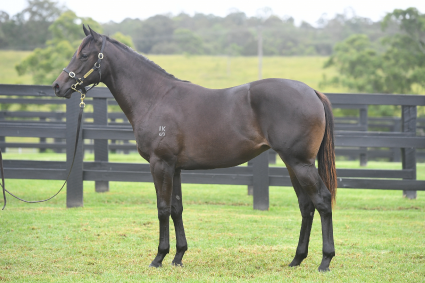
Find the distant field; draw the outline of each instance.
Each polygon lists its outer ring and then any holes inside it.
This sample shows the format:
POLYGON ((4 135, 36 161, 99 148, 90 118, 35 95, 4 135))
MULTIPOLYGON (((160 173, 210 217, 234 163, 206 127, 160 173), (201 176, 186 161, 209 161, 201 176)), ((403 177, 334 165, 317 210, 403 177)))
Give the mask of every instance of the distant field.
POLYGON ((33 84, 31 75, 19 76, 18 75, 15 69, 15 65, 31 53, 32 52, 26 51, 8 51, 0 50, 0 84, 33 84))
MULTIPOLYGON (((154 61, 168 72, 181 79, 188 80, 196 84, 211 88, 225 88, 256 80, 258 79, 258 61, 257 57, 238 57, 230 58, 222 56, 195 56, 173 55, 149 55, 148 58, 154 61)), ((322 66, 327 57, 263 57, 263 78, 284 78, 298 80, 306 83, 312 87, 317 89, 323 75, 330 77, 334 75, 336 71, 328 69, 323 71, 322 66)), ((7 84, 34 84, 30 75, 18 76, 14 66, 31 52, 17 51, 0 51, 0 83, 7 84)), ((320 90, 322 91, 333 92, 344 91, 344 89, 329 88, 320 90)))

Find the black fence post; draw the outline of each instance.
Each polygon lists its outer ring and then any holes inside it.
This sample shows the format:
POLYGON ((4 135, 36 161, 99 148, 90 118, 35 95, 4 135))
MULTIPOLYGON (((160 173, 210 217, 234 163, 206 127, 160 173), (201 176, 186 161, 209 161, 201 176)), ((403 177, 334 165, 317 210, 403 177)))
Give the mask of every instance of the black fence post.
MULTIPOLYGON (((252 197, 253 193, 253 185, 248 185, 247 188, 248 195, 251 195, 252 197)), ((253 163, 253 160, 249 160, 247 164, 247 165, 252 167, 253 163)))
MULTIPOLYGON (((93 98, 93 121, 95 125, 107 126, 108 122, 107 103, 107 98, 93 98)), ((94 139, 94 155, 95 161, 99 161, 108 162, 108 139, 94 139)), ((95 181, 95 192, 109 192, 109 181, 95 181)))
MULTIPOLYGON (((5 121, 5 115, 3 111, 1 111, 0 114, 0 121, 1 123, 4 119, 5 121)), ((4 136, 0 136, 0 142, 6 143, 5 142, 5 138, 4 136)), ((1 150, 4 154, 6 151, 6 147, 4 146, 5 147, 0 147, 1 150)))
MULTIPOLYGON (((74 164, 67 183, 67 208, 75 207, 79 207, 83 206, 83 140, 82 138, 83 118, 79 138, 74 164)), ((71 98, 67 100, 66 109, 66 146, 67 166, 67 170, 69 170, 71 165, 74 152, 77 126, 78 121, 80 97, 74 93, 71 98)))
MULTIPOLYGON (((39 149, 39 153, 43 153, 46 152, 46 147, 40 147, 39 149)), ((40 139, 39 137, 39 142, 42 143, 46 143, 46 139, 45 137, 41 137, 40 139)), ((39 121, 44 122, 46 122, 46 117, 39 117, 39 121)))
POLYGON ((269 210, 269 176, 268 155, 268 151, 265 151, 255 158, 253 160, 253 208, 257 210, 269 210))
POLYGON ((269 160, 269 164, 276 164, 277 153, 272 149, 269 149, 268 152, 269 160))
MULTIPOLYGON (((359 122, 362 127, 363 125, 363 131, 368 131, 368 106, 366 105, 359 109, 359 122)), ((360 166, 364 167, 367 166, 367 147, 362 147, 360 148, 361 152, 359 157, 360 161, 360 166)))
MULTIPOLYGON (((402 131, 406 133, 409 136, 416 136, 417 106, 402 106, 402 131)), ((416 179, 416 148, 401 148, 402 166, 403 169, 413 169, 414 173, 412 178, 403 178, 406 179, 416 179)), ((403 190, 403 197, 411 199, 416 199, 417 195, 417 190, 403 190)))
MULTIPOLYGON (((125 145, 130 144, 129 140, 123 140, 123 144, 125 145)), ((123 118, 123 123, 126 124, 124 123, 129 123, 129 120, 127 118, 123 118)), ((124 149, 123 152, 125 154, 129 154, 129 150, 128 149, 124 149)))
MULTIPOLYGON (((54 142, 58 144, 61 143, 63 143, 63 139, 59 138, 54 138, 54 142)), ((63 153, 63 149, 59 148, 55 149, 54 151, 57 153, 63 153)), ((62 118, 61 117, 57 117, 56 116, 55 121, 59 123, 62 122, 62 118)))
MULTIPOLYGON (((116 144, 116 140, 112 139, 114 140, 111 140, 111 144, 115 145, 116 144)), ((115 123, 116 119, 114 118, 109 119, 111 120, 111 123, 115 123)), ((111 153, 116 153, 117 152, 116 149, 111 149, 111 153)))
MULTIPOLYGON (((400 162, 401 160, 401 153, 400 148, 391 148, 391 149, 393 153, 392 161, 395 162, 400 162)), ((398 118, 394 120, 394 123, 392 132, 401 132, 402 130, 402 126, 401 119, 398 119, 398 118)))

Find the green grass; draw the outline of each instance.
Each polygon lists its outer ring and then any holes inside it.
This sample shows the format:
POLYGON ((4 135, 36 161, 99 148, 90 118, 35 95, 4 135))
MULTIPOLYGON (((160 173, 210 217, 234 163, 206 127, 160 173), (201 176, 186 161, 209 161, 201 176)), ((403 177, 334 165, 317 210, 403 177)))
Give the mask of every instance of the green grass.
POLYGON ((16 63, 17 64, 32 52, 26 51, 15 51, 9 50, 11 51, 0 50, 0 67, 1 65, 0 72, 0 84, 33 84, 31 75, 18 76, 15 67, 16 63))
MULTIPOLYGON (((234 57, 229 60, 228 57, 218 56, 195 56, 173 55, 149 55, 148 58, 154 61, 170 73, 181 79, 188 80, 196 84, 211 88, 225 88, 250 82, 258 79, 258 61, 257 57, 234 57)), ((337 73, 332 69, 321 69, 327 57, 315 57, 263 57, 263 78, 284 78, 298 80, 306 83, 312 87, 318 89, 318 85, 324 73, 329 78, 337 73)), ((30 75, 19 77, 14 66, 31 52, 21 51, 0 51, 0 60, 1 64, 0 73, 0 84, 32 84, 34 83, 30 75)), ((320 90, 324 91, 333 92, 344 91, 344 89, 330 88, 320 90)), ((61 70, 57 70, 59 75, 61 70)))
MULTIPOLYGON (((214 88, 224 88, 242 84, 258 79, 258 61, 257 57, 236 57, 229 59, 228 57, 210 56, 188 56, 171 55, 167 56, 161 55, 149 55, 148 57, 177 77, 181 79, 185 79, 205 87, 214 88)), ((309 85, 313 88, 319 89, 319 83, 322 79, 323 73, 328 77, 334 76, 337 72, 333 69, 322 70, 322 66, 328 57, 317 57, 263 57, 263 71, 262 78, 283 78, 297 80, 301 81, 309 85)), ((320 87, 321 91, 332 92, 345 91, 341 88, 337 88, 329 87, 325 89, 320 87)))
MULTIPOLYGON (((331 264, 331 272, 324 274, 316 272, 321 259, 321 237, 320 218, 317 213, 312 231, 309 256, 298 269, 287 267, 295 252, 301 220, 296 197, 292 189, 285 187, 270 187, 270 211, 253 211, 252 206, 252 197, 248 196, 246 186, 208 185, 183 184, 184 218, 189 248, 183 260, 185 268, 174 268, 169 265, 175 252, 174 229, 171 229, 171 251, 164 261, 164 268, 151 270, 148 265, 155 256, 158 242, 158 228, 155 191, 151 183, 110 182, 110 193, 94 193, 94 182, 85 182, 84 208, 65 209, 65 192, 47 203, 37 204, 25 204, 11 198, 5 211, 0 212, 0 281, 63 282, 214 282, 252 281, 257 282, 390 282, 421 282, 425 275, 425 192, 418 192, 418 200, 402 199, 400 191, 358 190, 340 189, 333 215, 336 256, 331 264)), ((50 195, 60 187, 62 181, 16 180, 6 180, 8 188, 24 198, 40 199, 50 195)), ((5 153, 4 159, 27 159, 64 160, 64 154, 25 154, 5 153)), ((136 162, 142 159, 135 154, 127 155, 111 154, 109 160, 122 162, 127 161, 136 162)), ((369 162, 370 168, 401 168, 399 163, 369 162)), ((358 161, 339 161, 337 167, 358 168, 358 161)), ((418 164, 418 172, 424 178, 425 164, 418 164)), ((86 160, 92 160, 92 155, 86 154, 86 160)))

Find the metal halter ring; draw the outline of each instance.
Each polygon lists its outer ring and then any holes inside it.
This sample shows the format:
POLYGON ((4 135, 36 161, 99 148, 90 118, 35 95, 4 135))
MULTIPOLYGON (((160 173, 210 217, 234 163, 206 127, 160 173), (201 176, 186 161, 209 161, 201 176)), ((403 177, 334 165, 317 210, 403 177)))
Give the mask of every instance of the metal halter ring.
POLYGON ((103 53, 99 53, 98 56, 99 59, 103 59, 104 57, 103 53))
POLYGON ((100 63, 96 62, 95 61, 94 67, 97 69, 101 68, 100 67, 100 63), (96 66, 96 64, 97 64, 97 65, 96 66))
POLYGON ((75 77, 75 73, 71 71, 70 73, 69 71, 69 77, 74 78, 75 77))

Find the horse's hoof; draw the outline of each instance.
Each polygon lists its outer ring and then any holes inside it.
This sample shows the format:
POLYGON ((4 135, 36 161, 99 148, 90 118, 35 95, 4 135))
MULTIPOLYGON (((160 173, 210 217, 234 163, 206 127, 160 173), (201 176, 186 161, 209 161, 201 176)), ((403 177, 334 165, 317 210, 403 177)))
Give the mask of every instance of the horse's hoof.
POLYGON ((180 267, 184 267, 184 265, 180 262, 181 263, 177 263, 173 261, 171 264, 173 266, 180 267))
POLYGON ((162 267, 162 263, 155 263, 153 262, 148 266, 151 267, 157 268, 162 267))
POLYGON ((329 267, 324 268, 320 267, 318 269, 319 272, 329 272, 330 271, 329 267))
POLYGON ((293 260, 289 265, 289 267, 294 267, 299 266, 306 257, 307 256, 295 256, 293 260))

